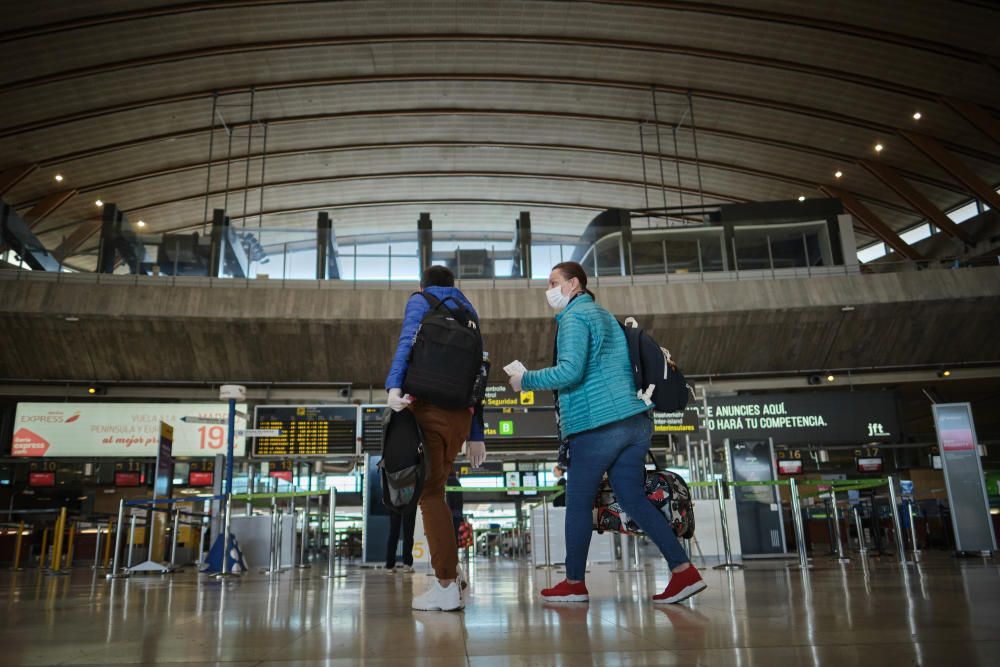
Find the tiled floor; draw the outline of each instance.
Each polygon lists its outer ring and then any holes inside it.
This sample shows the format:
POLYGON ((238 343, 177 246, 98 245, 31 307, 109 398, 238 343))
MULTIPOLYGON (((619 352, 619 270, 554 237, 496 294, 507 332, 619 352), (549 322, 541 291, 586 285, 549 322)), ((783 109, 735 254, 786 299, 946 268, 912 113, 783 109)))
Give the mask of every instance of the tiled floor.
POLYGON ((219 664, 230 666, 371 665, 498 666, 505 665, 875 665, 1000 665, 1000 566, 994 561, 956 559, 934 554, 915 567, 875 561, 865 570, 857 559, 846 567, 823 561, 806 575, 782 563, 755 563, 737 572, 703 571, 710 588, 685 606, 653 607, 645 598, 665 586, 665 569, 648 567, 641 573, 611 573, 608 565, 592 564, 588 579, 592 600, 589 605, 543 604, 535 593, 548 573, 506 561, 472 563, 473 590, 465 613, 412 612, 408 605, 413 592, 431 581, 425 574, 393 575, 348 566, 347 576, 329 581, 319 578, 324 567, 288 572, 273 578, 256 573, 225 584, 189 572, 111 581, 80 567, 69 576, 44 576, 31 571, 0 574, 0 586, 7 591, 5 622, 0 633, 0 665, 219 664))

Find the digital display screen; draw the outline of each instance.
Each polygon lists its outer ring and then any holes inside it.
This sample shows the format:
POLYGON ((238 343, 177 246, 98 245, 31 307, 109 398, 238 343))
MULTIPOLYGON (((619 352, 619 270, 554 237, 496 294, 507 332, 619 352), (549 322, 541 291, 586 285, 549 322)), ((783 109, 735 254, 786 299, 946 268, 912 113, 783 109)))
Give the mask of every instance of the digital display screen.
POLYGON ((361 421, 362 452, 381 452, 382 448, 383 426, 383 418, 386 405, 360 405, 361 421))
POLYGON ((803 473, 803 465, 801 460, 790 459, 788 460, 778 460, 777 463, 779 474, 786 475, 798 475, 803 473))
POLYGON ((29 472, 29 487, 53 487, 56 485, 55 474, 54 472, 29 472))
POLYGON ((881 472, 883 469, 883 459, 880 457, 873 457, 869 458, 857 458, 857 471, 863 473, 870 473, 881 472))
POLYGON ((136 487, 140 486, 142 482, 141 475, 139 472, 115 472, 114 481, 116 487, 136 487))
POLYGON ((188 476, 188 485, 192 487, 199 487, 212 486, 214 481, 214 473, 211 471, 191 471, 188 476))
POLYGON ((255 429, 276 429, 282 434, 272 437, 254 437, 253 451, 256 456, 268 457, 323 456, 334 454, 353 454, 356 450, 358 406, 258 406, 255 411, 255 429))

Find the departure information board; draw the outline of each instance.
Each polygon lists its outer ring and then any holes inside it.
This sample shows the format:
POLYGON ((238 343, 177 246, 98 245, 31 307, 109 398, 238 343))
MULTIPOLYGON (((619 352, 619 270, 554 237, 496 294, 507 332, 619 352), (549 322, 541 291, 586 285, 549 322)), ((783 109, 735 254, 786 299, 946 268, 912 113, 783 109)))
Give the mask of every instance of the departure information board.
POLYGON ((378 404, 365 404, 360 406, 362 425, 362 452, 382 452, 383 421, 386 406, 378 404))
POLYGON ((255 429, 277 429, 281 434, 274 437, 254 437, 253 451, 256 456, 267 457, 323 456, 335 454, 355 453, 356 449, 358 410, 357 406, 296 406, 283 405, 279 406, 258 406, 255 410, 255 429))

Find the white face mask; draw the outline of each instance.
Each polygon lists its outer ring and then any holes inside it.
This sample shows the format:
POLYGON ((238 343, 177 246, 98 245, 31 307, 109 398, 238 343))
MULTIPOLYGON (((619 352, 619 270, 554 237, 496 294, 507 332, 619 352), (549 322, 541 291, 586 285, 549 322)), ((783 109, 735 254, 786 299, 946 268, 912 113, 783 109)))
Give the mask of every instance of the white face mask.
POLYGON ((546 298, 548 303, 554 310, 563 310, 569 302, 570 297, 562 293, 561 286, 556 286, 546 291, 546 298))

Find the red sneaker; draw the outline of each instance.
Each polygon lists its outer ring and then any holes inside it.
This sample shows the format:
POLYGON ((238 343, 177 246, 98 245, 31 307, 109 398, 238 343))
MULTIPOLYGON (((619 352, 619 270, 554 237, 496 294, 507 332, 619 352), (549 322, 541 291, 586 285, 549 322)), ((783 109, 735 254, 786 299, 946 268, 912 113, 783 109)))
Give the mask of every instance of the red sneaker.
POLYGON ((707 587, 696 568, 692 564, 686 569, 677 573, 673 573, 665 590, 660 594, 652 596, 654 604, 672 604, 680 602, 702 591, 707 587))
POLYGON ((547 601, 562 602, 589 602, 589 596, 588 591, 584 582, 572 583, 564 580, 552 588, 543 589, 541 592, 542 597, 547 601))

